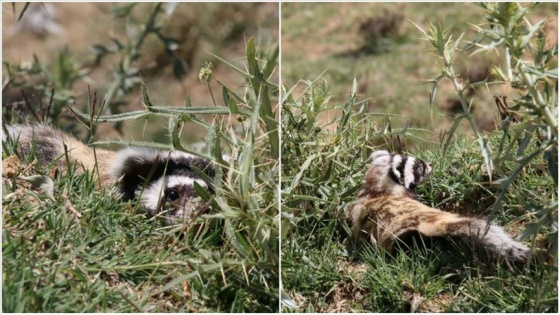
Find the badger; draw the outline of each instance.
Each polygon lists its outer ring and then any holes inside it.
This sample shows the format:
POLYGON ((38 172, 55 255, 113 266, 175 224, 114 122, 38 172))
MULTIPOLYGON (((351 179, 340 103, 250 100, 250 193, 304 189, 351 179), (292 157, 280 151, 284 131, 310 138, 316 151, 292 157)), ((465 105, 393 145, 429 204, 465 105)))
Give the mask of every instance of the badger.
POLYGON ((392 154, 384 150, 378 150, 371 153, 371 164, 364 177, 362 189, 358 192, 357 199, 349 205, 349 220, 352 226, 352 232, 356 240, 367 238, 372 244, 390 252, 394 249, 396 243, 412 233, 418 233, 424 237, 458 238, 476 246, 482 246, 490 252, 512 261, 526 261, 530 248, 510 237, 500 226, 489 224, 484 220, 476 218, 462 216, 430 207, 420 202, 412 189, 430 175, 432 168, 430 164, 414 157, 397 154, 392 154))
POLYGON ((40 167, 54 166, 63 172, 74 166, 77 173, 89 172, 98 176, 101 186, 117 185, 117 197, 125 201, 136 199, 140 202, 141 207, 148 215, 161 217, 165 225, 173 225, 187 223, 200 215, 210 211, 210 205, 200 197, 196 189, 203 189, 212 195, 213 191, 212 183, 205 181, 204 177, 211 180, 215 177, 215 168, 211 162, 195 155, 179 151, 170 151, 139 147, 130 147, 117 151, 93 149, 72 136, 44 124, 19 124, 6 127, 2 137, 3 142, 12 141, 19 156, 24 158, 35 157, 40 167))

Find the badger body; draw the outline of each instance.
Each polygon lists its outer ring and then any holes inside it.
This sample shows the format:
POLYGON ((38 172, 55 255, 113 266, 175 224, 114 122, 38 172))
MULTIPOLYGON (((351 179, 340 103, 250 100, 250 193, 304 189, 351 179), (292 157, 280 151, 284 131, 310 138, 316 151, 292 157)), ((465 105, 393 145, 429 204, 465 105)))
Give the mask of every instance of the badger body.
POLYGON ((489 251, 514 261, 523 261, 527 259, 529 248, 511 237, 499 226, 492 224, 488 225, 486 221, 476 218, 462 216, 430 207, 419 202, 411 189, 424 180, 431 172, 431 165, 414 157, 391 154, 386 151, 374 151, 371 156, 372 161, 369 169, 365 174, 363 187, 358 194, 358 199, 349 206, 349 221, 351 221, 353 234, 356 239, 362 239, 366 237, 371 243, 388 251, 393 251, 396 242, 404 239, 412 233, 417 233, 424 237, 458 238, 476 246, 482 246, 489 251))
POLYGON ((98 173, 100 182, 104 185, 112 184, 112 178, 109 171, 110 162, 114 160, 117 153, 112 151, 100 149, 95 149, 95 155, 92 148, 86 145, 74 137, 54 128, 40 124, 34 125, 19 125, 7 126, 7 134, 3 133, 2 138, 4 142, 10 138, 16 146, 16 150, 21 157, 28 158, 33 154, 40 166, 45 167, 52 164, 60 170, 64 172, 68 167, 66 159, 66 152, 71 165, 77 165, 76 170, 80 174, 83 170, 93 171, 97 167, 96 173, 98 173))
POLYGON ((195 185, 212 192, 211 183, 207 183, 199 173, 205 174, 207 178, 212 179, 215 173, 214 167, 209 161, 194 155, 178 151, 167 151, 148 148, 130 147, 115 152, 101 149, 93 149, 75 138, 61 131, 45 125, 37 124, 33 125, 19 125, 7 126, 7 135, 3 133, 2 141, 13 141, 20 156, 29 157, 32 153, 41 167, 53 165, 64 172, 75 165, 78 173, 86 170, 97 175, 102 186, 110 186, 116 184, 119 198, 124 201, 138 199, 143 209, 151 216, 160 216, 167 225, 186 223, 203 213, 209 211, 210 207, 197 193, 195 185))

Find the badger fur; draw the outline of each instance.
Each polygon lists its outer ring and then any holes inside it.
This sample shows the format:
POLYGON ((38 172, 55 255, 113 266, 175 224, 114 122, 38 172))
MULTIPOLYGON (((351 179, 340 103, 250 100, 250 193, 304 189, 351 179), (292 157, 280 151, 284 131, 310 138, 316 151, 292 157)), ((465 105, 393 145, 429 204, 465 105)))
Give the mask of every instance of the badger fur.
POLYGON ((500 227, 477 218, 466 217, 436 209, 425 205, 418 201, 411 189, 425 179, 431 172, 430 164, 413 157, 394 154, 384 151, 374 151, 371 156, 371 164, 364 177, 364 184, 356 199, 349 207, 349 220, 352 225, 353 234, 356 239, 366 237, 371 243, 391 252, 396 242, 403 239, 412 233, 418 233, 425 237, 459 238, 477 246, 482 246, 489 251, 513 261, 523 261, 527 259, 529 251, 528 247, 512 238, 500 227))
POLYGON ((77 139, 61 131, 42 124, 28 125, 6 126, 7 134, 3 133, 2 141, 14 141, 18 155, 28 158, 32 153, 41 167, 55 166, 63 172, 74 166, 77 173, 88 171, 99 176, 99 181, 103 187, 116 184, 119 198, 124 201, 138 199, 142 207, 149 215, 161 217, 166 225, 185 223, 210 210, 210 206, 198 195, 195 185, 212 193, 211 183, 207 183, 200 174, 204 174, 207 179, 213 179, 215 172, 212 163, 200 157, 180 151, 168 151, 137 147, 129 147, 116 152, 100 149, 94 150, 77 139), (71 165, 67 165, 68 160, 71 165))

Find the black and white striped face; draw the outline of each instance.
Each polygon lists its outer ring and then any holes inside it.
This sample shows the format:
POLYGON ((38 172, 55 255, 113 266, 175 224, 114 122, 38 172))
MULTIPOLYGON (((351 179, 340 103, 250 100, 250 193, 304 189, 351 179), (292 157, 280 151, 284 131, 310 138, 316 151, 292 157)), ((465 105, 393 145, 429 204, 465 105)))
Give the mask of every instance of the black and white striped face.
POLYGON ((189 223, 198 216, 210 211, 210 205, 200 197, 194 185, 212 194, 212 189, 200 176, 194 169, 195 167, 200 170, 211 179, 214 177, 214 169, 210 162, 196 156, 182 152, 172 152, 138 148, 130 148, 120 151, 111 171, 114 177, 119 178, 119 190, 123 200, 138 198, 143 206, 150 216, 161 217, 166 225, 189 223))
POLYGON ((371 155, 372 164, 374 165, 385 166, 388 177, 396 183, 403 186, 407 189, 413 189, 428 177, 432 170, 431 164, 411 156, 396 154, 392 154, 384 150, 373 151, 371 155))
POLYGON ((143 205, 151 216, 157 216, 161 217, 166 225, 171 225, 188 223, 198 216, 210 212, 210 206, 200 197, 195 188, 195 182, 203 189, 208 190, 206 183, 202 180, 184 176, 171 175, 161 177, 147 186, 143 192, 139 188, 137 192, 143 205))

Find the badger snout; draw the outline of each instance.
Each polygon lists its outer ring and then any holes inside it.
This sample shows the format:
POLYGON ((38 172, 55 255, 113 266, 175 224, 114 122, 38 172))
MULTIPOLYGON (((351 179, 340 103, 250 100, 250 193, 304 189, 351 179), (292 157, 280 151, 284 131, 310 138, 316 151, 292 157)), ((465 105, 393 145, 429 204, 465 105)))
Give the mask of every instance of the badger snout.
POLYGON ((146 210, 149 216, 155 216, 163 219, 165 225, 190 224, 194 219, 202 214, 207 213, 211 210, 210 206, 198 193, 195 188, 195 184, 199 186, 203 189, 208 189, 207 185, 203 180, 186 176, 176 175, 164 176, 155 181, 146 188, 143 192, 139 189, 137 193, 140 197, 143 208, 146 210))
POLYGON ((209 204, 200 197, 192 185, 184 185, 184 186, 165 189, 160 201, 159 209, 157 209, 157 215, 162 216, 166 225, 190 224, 196 217, 209 212, 211 208, 209 204))

